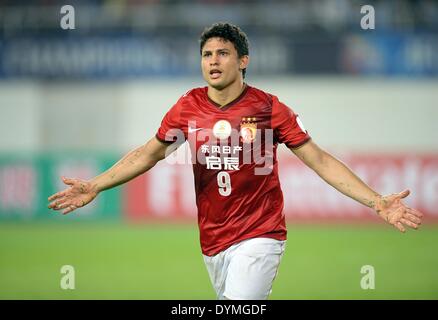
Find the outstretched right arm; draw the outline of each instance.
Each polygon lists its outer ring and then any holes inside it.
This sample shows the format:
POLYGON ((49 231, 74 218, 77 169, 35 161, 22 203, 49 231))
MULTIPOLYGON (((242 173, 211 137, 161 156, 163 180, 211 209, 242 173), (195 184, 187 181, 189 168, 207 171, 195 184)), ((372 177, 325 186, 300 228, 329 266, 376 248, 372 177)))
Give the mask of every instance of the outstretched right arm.
POLYGON ((155 136, 145 144, 131 151, 127 154, 112 167, 98 176, 88 181, 77 179, 62 178, 63 182, 70 187, 63 191, 57 193, 48 198, 49 204, 48 208, 55 210, 63 210, 64 215, 80 207, 84 206, 90 202, 102 191, 112 188, 129 181, 149 170, 159 161, 163 159, 171 150, 167 150, 170 145, 160 142, 155 136))
POLYGON ((151 169, 157 162, 165 158, 165 155, 168 145, 157 140, 154 136, 153 138, 143 145, 131 151, 127 154, 112 167, 105 172, 90 181, 98 192, 106 190, 127 182, 151 169))

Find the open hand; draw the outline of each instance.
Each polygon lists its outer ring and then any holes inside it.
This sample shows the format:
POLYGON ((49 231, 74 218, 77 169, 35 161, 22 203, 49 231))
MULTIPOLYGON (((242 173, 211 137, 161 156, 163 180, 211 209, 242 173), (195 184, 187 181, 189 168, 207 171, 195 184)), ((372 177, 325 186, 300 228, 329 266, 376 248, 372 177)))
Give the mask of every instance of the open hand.
POLYGON ((377 202, 375 208, 378 215, 383 219, 395 227, 400 231, 404 233, 406 231, 405 227, 407 226, 414 229, 418 229, 422 222, 423 214, 417 210, 408 207, 403 203, 402 203, 401 199, 406 198, 410 193, 409 189, 402 192, 381 197, 377 202))
POLYGON ((91 183, 87 181, 78 179, 72 179, 62 177, 63 182, 70 187, 49 197, 47 201, 51 202, 48 207, 49 209, 58 210, 63 210, 62 213, 66 214, 71 212, 78 208, 82 207, 89 203, 96 197, 98 193, 93 187, 91 183))

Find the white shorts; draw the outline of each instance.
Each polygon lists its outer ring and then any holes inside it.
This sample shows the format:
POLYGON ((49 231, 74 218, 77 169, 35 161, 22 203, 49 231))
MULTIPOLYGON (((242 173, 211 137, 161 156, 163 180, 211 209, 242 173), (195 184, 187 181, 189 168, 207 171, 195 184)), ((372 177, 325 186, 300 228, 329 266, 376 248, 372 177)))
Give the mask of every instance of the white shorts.
POLYGON ((212 283, 217 295, 217 299, 244 300, 266 300, 272 291, 272 284, 277 274, 279 265, 285 249, 286 241, 281 241, 269 238, 253 238, 237 243, 216 255, 211 257, 204 255, 204 260, 212 283))

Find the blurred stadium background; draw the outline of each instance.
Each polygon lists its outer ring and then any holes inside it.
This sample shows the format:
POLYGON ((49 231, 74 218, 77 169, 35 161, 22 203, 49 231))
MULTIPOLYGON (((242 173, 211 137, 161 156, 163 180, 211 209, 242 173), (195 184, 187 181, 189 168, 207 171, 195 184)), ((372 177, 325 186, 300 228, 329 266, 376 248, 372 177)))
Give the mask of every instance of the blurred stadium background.
POLYGON ((200 74, 198 38, 204 27, 218 21, 227 21, 240 25, 250 38, 251 64, 247 74, 247 82, 275 94, 298 113, 315 141, 347 163, 367 182, 383 194, 410 188, 412 193, 406 203, 426 213, 425 226, 403 235, 375 218, 371 211, 342 196, 325 184, 284 149, 280 150, 280 169, 289 233, 288 247, 273 289, 272 299, 438 299, 438 155, 438 3, 434 1, 366 1, 375 8, 376 21, 375 30, 362 30, 360 26, 362 2, 345 0, 281 1, 180 0, 68 1, 75 8, 75 30, 63 30, 60 26, 62 1, 0 1, 0 299, 215 299, 200 253, 191 166, 162 161, 154 170, 122 187, 106 192, 92 205, 65 217, 47 210, 47 197, 62 188, 60 175, 89 179, 108 168, 127 151, 147 141, 156 131, 164 114, 183 93, 195 86, 205 86, 200 74), (72 265, 76 272, 76 290, 61 290, 62 265, 72 265), (374 266, 376 278, 374 290, 361 290, 361 268, 364 264, 374 266))

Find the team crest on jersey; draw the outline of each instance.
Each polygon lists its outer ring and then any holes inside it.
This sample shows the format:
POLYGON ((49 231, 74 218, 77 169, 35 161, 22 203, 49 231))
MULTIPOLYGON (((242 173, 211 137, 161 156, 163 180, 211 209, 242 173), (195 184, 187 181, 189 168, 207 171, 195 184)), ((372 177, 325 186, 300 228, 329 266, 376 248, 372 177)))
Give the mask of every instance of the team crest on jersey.
POLYGON ((256 120, 258 120, 254 117, 243 117, 240 124, 240 133, 241 139, 243 143, 250 143, 254 141, 255 141, 257 129, 257 125, 256 120))
POLYGON ((221 139, 221 140, 226 139, 231 135, 232 129, 231 124, 226 120, 218 120, 220 121, 216 122, 213 128, 213 133, 215 137, 221 139))

